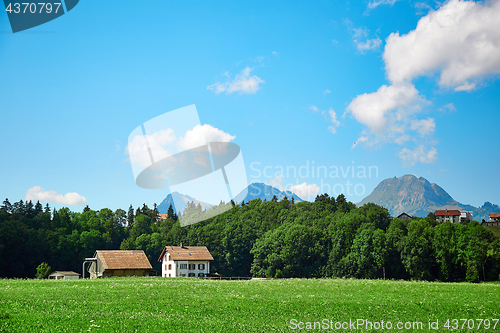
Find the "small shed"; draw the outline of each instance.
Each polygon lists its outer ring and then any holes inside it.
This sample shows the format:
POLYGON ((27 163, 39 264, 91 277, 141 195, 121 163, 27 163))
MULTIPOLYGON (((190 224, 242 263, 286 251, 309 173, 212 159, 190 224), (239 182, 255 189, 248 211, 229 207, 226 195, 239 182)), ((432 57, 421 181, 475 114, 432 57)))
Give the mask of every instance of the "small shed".
POLYGON ((126 276, 149 276, 152 272, 152 267, 146 255, 143 250, 97 250, 94 255, 96 261, 91 264, 89 268, 90 277, 93 278, 126 276))
POLYGON ((48 276, 49 279, 60 280, 78 280, 80 276, 80 274, 72 271, 55 271, 48 276))

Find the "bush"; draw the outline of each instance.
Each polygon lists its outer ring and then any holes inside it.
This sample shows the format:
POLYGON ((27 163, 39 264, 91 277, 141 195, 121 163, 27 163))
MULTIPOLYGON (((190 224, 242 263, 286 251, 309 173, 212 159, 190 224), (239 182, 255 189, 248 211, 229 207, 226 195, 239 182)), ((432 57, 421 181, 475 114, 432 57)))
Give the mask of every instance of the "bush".
POLYGON ((36 278, 39 279, 43 279, 47 278, 51 271, 51 267, 46 262, 42 262, 37 268, 36 278))

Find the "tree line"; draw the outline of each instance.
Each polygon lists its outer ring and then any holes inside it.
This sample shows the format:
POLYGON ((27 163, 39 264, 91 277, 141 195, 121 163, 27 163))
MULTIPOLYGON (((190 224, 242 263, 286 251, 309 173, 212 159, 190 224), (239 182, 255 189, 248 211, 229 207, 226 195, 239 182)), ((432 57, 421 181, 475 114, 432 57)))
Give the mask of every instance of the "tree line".
MULTIPOLYGON (((151 210, 146 204, 135 209, 130 205, 128 211, 118 209, 114 212, 106 208, 95 211, 86 206, 82 212, 72 212, 67 208, 55 209, 36 203, 19 201, 11 205, 7 198, 0 208, 0 277, 15 278, 34 278, 38 264, 46 262, 55 270, 71 270, 81 273, 82 259, 93 256, 95 250, 118 249, 144 249, 154 269, 160 272, 161 267, 157 259, 165 245, 207 246, 214 259, 211 270, 225 276, 282 277, 298 277, 313 278, 326 277, 407 279, 474 282, 498 279, 500 271, 500 240, 476 221, 464 224, 438 223, 431 213, 428 217, 403 220, 391 217, 386 209, 370 203, 358 208, 341 194, 336 198, 325 194, 317 196, 314 202, 294 202, 287 199, 264 201, 258 199, 239 204, 222 202, 211 209, 225 212, 202 222, 182 227, 178 217, 170 206, 167 220, 160 219, 155 205, 151 210)), ((201 207, 190 203, 182 215, 188 217, 200 213, 201 207)))

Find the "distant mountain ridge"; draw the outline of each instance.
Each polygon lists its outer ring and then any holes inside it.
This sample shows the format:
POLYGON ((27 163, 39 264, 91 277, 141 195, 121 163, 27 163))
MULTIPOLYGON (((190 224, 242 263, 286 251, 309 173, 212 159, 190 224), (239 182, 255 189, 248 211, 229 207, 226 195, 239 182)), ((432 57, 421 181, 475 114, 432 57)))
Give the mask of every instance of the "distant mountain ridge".
POLYGON ((360 202, 358 206, 371 202, 387 208, 393 217, 405 212, 410 215, 422 217, 427 216, 429 212, 433 212, 439 209, 455 209, 473 211, 473 220, 480 221, 483 219, 488 220, 490 212, 500 212, 500 206, 487 202, 482 206, 478 208, 467 204, 463 204, 453 199, 445 190, 435 183, 431 183, 426 179, 422 177, 418 178, 413 175, 405 175, 398 178, 397 177, 386 179, 379 183, 372 193, 360 202))
MULTIPOLYGON (((261 183, 251 183, 247 188, 248 191, 243 191, 235 197, 235 202, 239 204, 244 201, 246 203, 252 200, 258 199, 270 201, 275 195, 280 202, 285 196, 290 200, 294 199, 295 202, 301 202, 303 200, 295 194, 289 191, 282 191, 272 186, 261 183)), ((213 206, 212 204, 200 201, 188 195, 177 192, 173 192, 166 197, 157 207, 159 213, 166 214, 171 204, 176 213, 181 212, 182 214, 187 205, 188 202, 193 202, 200 205, 205 210, 213 206)))

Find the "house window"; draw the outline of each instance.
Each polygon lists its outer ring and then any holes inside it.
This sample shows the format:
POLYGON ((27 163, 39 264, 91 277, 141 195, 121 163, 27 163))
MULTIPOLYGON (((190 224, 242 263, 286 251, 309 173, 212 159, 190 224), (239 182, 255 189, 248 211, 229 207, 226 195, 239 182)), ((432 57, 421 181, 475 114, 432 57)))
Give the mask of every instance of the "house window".
POLYGON ((200 273, 199 272, 198 277, 204 277, 204 273, 200 273))
POLYGON ((180 274, 181 277, 185 277, 187 275, 185 274, 180 274))
POLYGON ((187 264, 180 264, 180 269, 187 269, 187 264))
POLYGON ((170 263, 168 266, 168 270, 171 270, 172 269, 172 265, 170 263))
POLYGON ((171 277, 171 274, 168 274, 169 277, 171 277))
POLYGON ((165 277, 168 275, 165 273, 164 276, 165 277))
POLYGON ((189 270, 195 270, 196 269, 196 265, 194 264, 189 264, 189 270))
POLYGON ((170 255, 168 257, 168 261, 172 261, 172 259, 170 255))
POLYGON ((188 277, 195 277, 195 273, 190 273, 189 272, 188 277))
POLYGON ((165 263, 165 270, 167 270, 167 265, 165 263))
POLYGON ((204 270, 205 268, 205 264, 199 264, 198 267, 199 270, 204 270))

